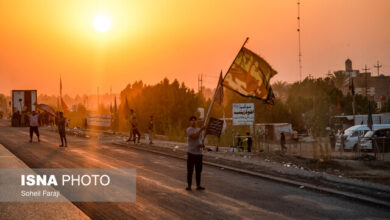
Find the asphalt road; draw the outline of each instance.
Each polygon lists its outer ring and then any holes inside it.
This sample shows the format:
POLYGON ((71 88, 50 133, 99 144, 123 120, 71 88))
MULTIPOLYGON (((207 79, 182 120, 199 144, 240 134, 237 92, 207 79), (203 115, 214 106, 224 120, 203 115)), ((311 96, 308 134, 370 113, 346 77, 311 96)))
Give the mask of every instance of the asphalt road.
POLYGON ((160 155, 113 145, 106 141, 102 142, 69 136, 69 149, 62 149, 58 148, 59 140, 57 133, 41 130, 41 142, 29 143, 28 128, 10 128, 7 121, 0 121, 0 143, 23 161, 31 168, 136 168, 137 174, 137 193, 136 202, 118 203, 107 203, 79 202, 73 203, 93 219, 178 219, 320 219, 390 219, 390 211, 383 208, 357 202, 347 199, 295 187, 209 166, 204 166, 202 182, 206 189, 205 191, 194 191, 189 192, 185 190, 186 164, 184 160, 177 159, 160 155))

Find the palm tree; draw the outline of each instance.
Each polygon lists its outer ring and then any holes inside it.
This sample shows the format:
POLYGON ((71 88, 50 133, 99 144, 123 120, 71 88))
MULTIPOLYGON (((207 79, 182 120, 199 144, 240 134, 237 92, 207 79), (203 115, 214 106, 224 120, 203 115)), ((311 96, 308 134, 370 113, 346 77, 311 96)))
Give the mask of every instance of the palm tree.
POLYGON ((343 71, 336 71, 332 77, 333 82, 336 87, 337 88, 341 90, 347 86, 348 86, 349 78, 349 77, 345 75, 343 71))
POLYGON ((283 100, 285 100, 287 98, 288 92, 290 86, 287 82, 281 81, 276 81, 276 82, 272 84, 272 89, 275 94, 275 96, 283 100))

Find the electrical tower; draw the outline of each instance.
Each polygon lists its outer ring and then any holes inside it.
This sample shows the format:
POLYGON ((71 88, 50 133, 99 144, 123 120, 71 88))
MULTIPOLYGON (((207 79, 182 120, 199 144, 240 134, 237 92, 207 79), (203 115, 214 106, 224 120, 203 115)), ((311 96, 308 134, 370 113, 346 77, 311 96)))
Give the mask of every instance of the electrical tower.
POLYGON ((374 65, 374 68, 377 68, 377 72, 378 76, 380 75, 380 71, 378 70, 383 66, 381 65, 380 65, 379 61, 377 61, 377 65, 374 65))
POLYGON ((297 20, 297 24, 298 40, 298 46, 299 54, 298 52, 299 68, 299 80, 301 83, 302 79, 302 61, 301 44, 301 39, 300 32, 301 34, 300 21, 300 0, 298 0, 297 5, 298 13, 297 20))

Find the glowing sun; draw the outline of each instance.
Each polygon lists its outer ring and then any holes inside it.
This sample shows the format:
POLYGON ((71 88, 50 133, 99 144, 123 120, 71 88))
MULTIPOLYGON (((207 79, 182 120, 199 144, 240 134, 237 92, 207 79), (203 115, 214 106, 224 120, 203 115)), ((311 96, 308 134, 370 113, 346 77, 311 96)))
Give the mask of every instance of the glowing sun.
POLYGON ((93 25, 97 31, 101 32, 105 32, 109 30, 111 27, 111 21, 109 17, 105 15, 99 15, 95 17, 93 21, 93 25))

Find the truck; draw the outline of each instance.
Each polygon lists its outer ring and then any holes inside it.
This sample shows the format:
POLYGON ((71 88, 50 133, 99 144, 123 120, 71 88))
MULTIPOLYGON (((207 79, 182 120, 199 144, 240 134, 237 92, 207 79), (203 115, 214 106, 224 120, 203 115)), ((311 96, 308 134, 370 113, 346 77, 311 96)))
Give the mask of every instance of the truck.
POLYGON ((12 90, 11 93, 11 100, 12 122, 12 126, 22 126, 27 123, 25 123, 25 117, 26 113, 37 110, 36 109, 37 99, 37 90, 12 90))

